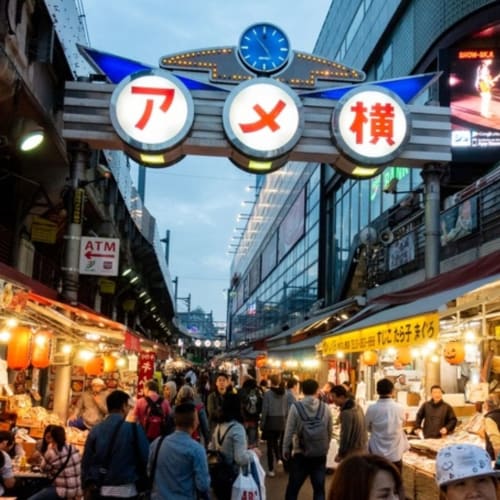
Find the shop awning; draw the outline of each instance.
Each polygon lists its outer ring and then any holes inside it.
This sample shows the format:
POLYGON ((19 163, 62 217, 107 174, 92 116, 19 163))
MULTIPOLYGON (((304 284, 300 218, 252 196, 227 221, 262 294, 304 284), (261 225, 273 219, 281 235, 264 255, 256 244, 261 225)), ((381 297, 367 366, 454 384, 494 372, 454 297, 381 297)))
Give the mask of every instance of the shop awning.
POLYGON ((361 296, 354 296, 319 311, 307 320, 299 323, 285 331, 266 339, 267 344, 271 346, 275 344, 283 345, 283 339, 291 339, 294 337, 306 337, 317 335, 326 332, 344 321, 347 316, 359 310, 366 303, 366 299, 361 296))
POLYGON ((439 315, 450 301, 494 282, 500 280, 500 274, 495 274, 484 278, 473 281, 426 296, 412 302, 385 309, 348 326, 333 331, 321 341, 321 349, 324 355, 332 354, 338 351, 351 352, 357 352, 368 349, 377 349, 386 347, 418 344, 437 339, 439 332, 439 315))
POLYGON ((310 337, 295 343, 277 346, 273 348, 268 348, 268 355, 281 357, 284 355, 288 355, 288 357, 292 357, 305 355, 309 355, 314 356, 316 351, 315 346, 317 344, 321 341, 321 336, 313 336, 315 337, 310 337))

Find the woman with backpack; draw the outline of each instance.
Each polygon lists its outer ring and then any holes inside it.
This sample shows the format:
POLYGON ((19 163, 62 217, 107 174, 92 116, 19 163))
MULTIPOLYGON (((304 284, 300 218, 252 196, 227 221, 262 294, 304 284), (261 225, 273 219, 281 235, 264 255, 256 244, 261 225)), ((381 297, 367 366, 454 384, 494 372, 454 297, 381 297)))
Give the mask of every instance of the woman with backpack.
POLYGON ((250 465, 254 457, 253 452, 248 450, 246 434, 245 430, 241 422, 242 419, 240 405, 240 400, 237 394, 227 393, 224 398, 222 405, 222 412, 219 423, 215 427, 210 445, 209 457, 211 452, 219 452, 223 460, 223 463, 218 463, 216 467, 211 466, 209 461, 212 488, 215 495, 218 500, 230 500, 231 497, 232 485, 238 474, 239 468, 250 465))
POLYGON ((270 378, 271 386, 269 390, 265 392, 263 397, 261 421, 262 439, 267 441, 268 477, 275 477, 274 466, 274 457, 277 462, 282 462, 281 446, 288 408, 284 385, 280 380, 279 375, 273 374, 270 378))

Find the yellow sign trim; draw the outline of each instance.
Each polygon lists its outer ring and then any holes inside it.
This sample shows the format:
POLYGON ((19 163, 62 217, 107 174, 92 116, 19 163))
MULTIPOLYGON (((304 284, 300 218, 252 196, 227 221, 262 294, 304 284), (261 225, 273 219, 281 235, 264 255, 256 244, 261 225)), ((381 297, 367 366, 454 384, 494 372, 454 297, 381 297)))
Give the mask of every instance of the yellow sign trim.
POLYGON ((380 324, 328 337, 321 342, 321 348, 323 355, 332 355, 339 351, 344 353, 383 349, 390 347, 399 347, 413 345, 420 345, 432 340, 437 340, 439 333, 439 315, 436 313, 428 313, 428 314, 402 319, 388 323, 380 324))

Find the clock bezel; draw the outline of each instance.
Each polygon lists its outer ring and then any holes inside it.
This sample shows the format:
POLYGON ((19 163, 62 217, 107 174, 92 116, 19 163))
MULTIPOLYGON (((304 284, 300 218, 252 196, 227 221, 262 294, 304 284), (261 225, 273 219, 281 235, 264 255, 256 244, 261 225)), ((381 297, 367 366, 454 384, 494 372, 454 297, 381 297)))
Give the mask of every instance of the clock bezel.
POLYGON ((260 23, 255 23, 247 27, 243 32, 240 37, 238 45, 238 56, 243 65, 253 73, 258 74, 268 75, 277 73, 281 71, 289 64, 292 54, 290 41, 283 29, 273 23, 265 22, 258 22, 260 23), (258 28, 262 28, 263 26, 277 30, 285 39, 288 48, 287 55, 284 61, 277 66, 269 69, 257 68, 253 66, 246 61, 242 51, 243 38, 253 29, 258 28))

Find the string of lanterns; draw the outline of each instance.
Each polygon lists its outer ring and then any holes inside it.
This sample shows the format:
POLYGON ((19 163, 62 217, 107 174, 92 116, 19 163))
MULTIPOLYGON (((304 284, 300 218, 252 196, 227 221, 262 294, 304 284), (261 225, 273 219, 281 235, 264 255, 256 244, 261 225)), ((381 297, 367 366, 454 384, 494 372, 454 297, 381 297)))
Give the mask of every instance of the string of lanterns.
MULTIPOLYGON (((6 359, 7 367, 12 370, 25 370, 30 366, 41 369, 49 367, 51 363, 51 353, 54 336, 51 331, 42 329, 35 331, 28 326, 9 325, 0 332, 0 342, 6 344, 7 348, 6 359)), ((126 355, 119 353, 113 353, 96 356, 93 351, 82 349, 78 355, 83 364, 84 373, 95 376, 113 372, 119 369, 137 370, 138 357, 134 355, 126 355)), ((62 346, 62 352, 68 354, 73 349, 70 344, 62 346)))

